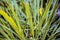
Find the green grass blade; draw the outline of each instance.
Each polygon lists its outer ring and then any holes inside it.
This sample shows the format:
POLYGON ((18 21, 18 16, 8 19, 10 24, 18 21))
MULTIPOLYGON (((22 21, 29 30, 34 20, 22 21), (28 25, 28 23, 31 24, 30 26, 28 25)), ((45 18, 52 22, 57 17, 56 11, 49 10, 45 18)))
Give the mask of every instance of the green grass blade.
POLYGON ((30 31, 33 37, 34 37, 34 29, 32 19, 30 11, 30 8, 29 3, 25 3, 27 4, 24 6, 26 6, 26 10, 27 20, 28 20, 30 24, 30 28, 31 30, 30 31))
POLYGON ((46 15, 47 16, 52 3, 53 3, 53 0, 50 0, 47 6, 46 7, 44 14, 42 17, 42 19, 40 21, 40 26, 39 24, 40 32, 44 21, 46 19, 46 15))
POLYGON ((11 40, 1 27, 0 28, 0 33, 5 36, 8 40, 11 40))

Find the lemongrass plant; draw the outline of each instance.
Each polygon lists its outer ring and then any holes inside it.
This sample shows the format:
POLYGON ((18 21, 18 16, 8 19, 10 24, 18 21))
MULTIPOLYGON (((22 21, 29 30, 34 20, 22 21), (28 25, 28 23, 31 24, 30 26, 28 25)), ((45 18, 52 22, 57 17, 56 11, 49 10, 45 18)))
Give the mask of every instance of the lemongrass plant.
POLYGON ((59 28, 60 22, 60 17, 57 21, 53 22, 55 18, 57 12, 58 6, 58 0, 53 1, 55 0, 47 0, 45 8, 44 6, 43 8, 44 0, 0 0, 0 40, 56 40, 56 37, 60 35, 59 31, 60 33, 60 26, 59 28), (52 5, 52 9, 51 7, 52 5))

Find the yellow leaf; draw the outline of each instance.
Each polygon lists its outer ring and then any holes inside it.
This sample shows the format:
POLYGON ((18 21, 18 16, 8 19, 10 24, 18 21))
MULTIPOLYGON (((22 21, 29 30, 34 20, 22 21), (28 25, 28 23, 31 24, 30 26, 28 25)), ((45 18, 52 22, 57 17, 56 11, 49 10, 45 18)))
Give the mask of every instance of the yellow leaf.
POLYGON ((39 12, 40 16, 42 16, 43 9, 41 8, 40 7, 39 12))

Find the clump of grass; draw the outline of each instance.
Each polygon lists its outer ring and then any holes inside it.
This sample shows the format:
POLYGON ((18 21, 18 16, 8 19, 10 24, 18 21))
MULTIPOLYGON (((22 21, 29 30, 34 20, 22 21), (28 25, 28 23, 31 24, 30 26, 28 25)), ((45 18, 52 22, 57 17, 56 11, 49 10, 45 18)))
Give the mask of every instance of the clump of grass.
POLYGON ((47 1, 47 3, 45 4, 47 4, 45 9, 43 6, 44 3, 42 2, 45 0, 1 0, 0 3, 0 30, 1 28, 0 35, 3 37, 1 38, 0 39, 2 40, 6 39, 4 40, 8 39, 6 40, 55 40, 57 36, 57 33, 59 33, 59 35, 60 35, 59 31, 60 33, 59 29, 60 30, 59 24, 60 26, 60 17, 57 21, 59 22, 57 24, 52 22, 54 21, 56 14, 54 13, 58 11, 56 11, 58 7, 57 8, 58 0, 55 0, 55 2, 52 0, 47 1), (53 3, 53 7, 51 8, 51 6, 53 3), (50 11, 50 7, 51 9, 50 11))

